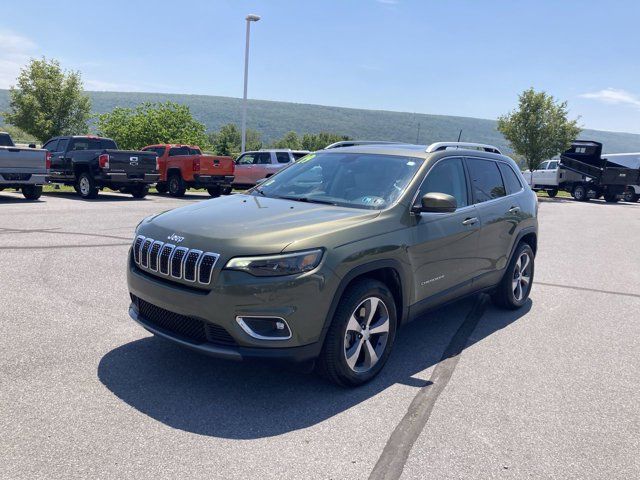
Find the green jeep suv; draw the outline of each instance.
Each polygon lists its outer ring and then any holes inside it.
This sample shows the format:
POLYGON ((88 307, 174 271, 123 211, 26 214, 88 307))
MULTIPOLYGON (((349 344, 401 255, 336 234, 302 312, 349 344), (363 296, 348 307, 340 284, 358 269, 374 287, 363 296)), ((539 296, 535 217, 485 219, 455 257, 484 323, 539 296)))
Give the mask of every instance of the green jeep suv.
POLYGON ((514 162, 491 146, 455 142, 425 146, 394 144, 369 144, 332 148, 309 154, 247 192, 193 204, 144 219, 137 228, 128 266, 128 285, 132 302, 129 311, 132 318, 155 335, 212 356, 238 360, 253 358, 306 362, 314 359, 318 371, 339 385, 361 385, 381 371, 391 352, 398 327, 443 303, 481 291, 490 292, 497 305, 515 309, 525 304, 532 286, 537 239, 537 200, 514 162))

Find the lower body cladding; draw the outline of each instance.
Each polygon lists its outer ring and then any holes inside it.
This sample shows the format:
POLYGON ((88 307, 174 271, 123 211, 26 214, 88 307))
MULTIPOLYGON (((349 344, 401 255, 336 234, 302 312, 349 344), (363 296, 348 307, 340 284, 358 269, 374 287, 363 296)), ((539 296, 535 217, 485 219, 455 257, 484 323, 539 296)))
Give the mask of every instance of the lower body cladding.
POLYGON ((210 290, 198 290, 145 272, 130 262, 128 270, 128 284, 132 301, 129 311, 130 316, 151 333, 205 354, 233 360, 268 359, 289 362, 304 362, 315 359, 320 353, 324 336, 327 316, 335 292, 327 286, 338 284, 337 278, 327 279, 332 273, 311 273, 290 277, 255 277, 243 272, 224 270, 215 275, 210 290))

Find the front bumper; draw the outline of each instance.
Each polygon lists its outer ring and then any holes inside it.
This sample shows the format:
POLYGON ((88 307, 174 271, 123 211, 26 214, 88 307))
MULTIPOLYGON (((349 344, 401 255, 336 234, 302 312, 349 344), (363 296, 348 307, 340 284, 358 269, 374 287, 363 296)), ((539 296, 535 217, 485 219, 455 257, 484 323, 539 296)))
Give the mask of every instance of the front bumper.
POLYGON ((257 358, 301 362, 316 358, 320 353, 328 311, 335 292, 331 289, 339 284, 333 273, 313 272, 294 277, 284 277, 267 279, 253 277, 243 272, 229 271, 216 271, 209 290, 192 287, 152 275, 140 269, 130 260, 127 274, 129 290, 134 300, 129 309, 130 316, 147 330, 181 345, 208 355, 235 360, 257 358), (141 300, 159 311, 164 318, 173 316, 188 317, 189 321, 200 322, 207 328, 223 328, 232 340, 224 344, 202 339, 195 341, 177 333, 176 329, 167 329, 155 318, 145 318, 138 305, 141 300), (269 316, 284 318, 291 330, 291 338, 267 340, 251 337, 236 320, 236 316, 269 316))

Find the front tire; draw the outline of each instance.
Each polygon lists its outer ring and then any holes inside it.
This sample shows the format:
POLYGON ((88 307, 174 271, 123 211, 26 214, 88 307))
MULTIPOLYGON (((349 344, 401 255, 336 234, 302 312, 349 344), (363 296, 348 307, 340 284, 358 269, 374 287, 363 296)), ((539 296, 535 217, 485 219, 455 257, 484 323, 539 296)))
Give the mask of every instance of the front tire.
POLYGON ((215 187, 211 187, 207 188, 207 190, 210 196, 213 197, 219 197, 221 194, 221 187, 217 186, 213 186, 215 187))
POLYGON ((87 172, 81 172, 77 179, 76 186, 76 190, 81 197, 85 199, 95 199, 98 195, 98 188, 95 184, 95 181, 91 175, 87 172))
POLYGON ((552 190, 547 190, 547 193, 548 197, 552 198, 556 197, 557 193, 558 193, 558 189, 550 189, 552 190))
POLYGON ((345 291, 339 303, 326 336, 317 365, 319 373, 336 384, 347 387, 361 385, 369 381, 379 373, 388 359, 394 342, 397 323, 397 315, 393 296, 386 285, 373 279, 364 279, 358 281, 345 291))
POLYGON ((28 200, 38 200, 41 196, 44 188, 40 185, 24 185, 21 190, 24 197, 28 200))
POLYGON ((521 242, 516 249, 512 258, 508 265, 503 278, 493 294, 492 299, 495 304, 503 308, 515 310, 522 307, 528 299, 531 289, 534 277, 534 255, 533 251, 529 245, 521 242))
POLYGON ((185 183, 180 174, 173 174, 169 179, 168 186, 168 190, 170 195, 174 197, 183 197, 186 191, 186 187, 185 183))
POLYGON ((168 187, 166 183, 164 182, 160 183, 157 183, 155 189, 156 187, 156 191, 161 194, 167 193, 168 189, 168 187))

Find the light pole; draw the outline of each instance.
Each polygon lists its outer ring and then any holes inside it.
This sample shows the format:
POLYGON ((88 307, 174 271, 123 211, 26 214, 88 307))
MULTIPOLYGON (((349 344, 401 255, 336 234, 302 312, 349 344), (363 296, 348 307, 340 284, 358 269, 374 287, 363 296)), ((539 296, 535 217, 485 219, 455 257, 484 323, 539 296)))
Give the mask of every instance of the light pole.
POLYGON ((245 153, 246 139, 246 121, 247 99, 248 68, 250 36, 250 23, 259 21, 261 17, 257 15, 251 14, 246 17, 246 39, 245 54, 244 77, 244 88, 242 112, 242 122, 241 145, 241 153, 245 153))

